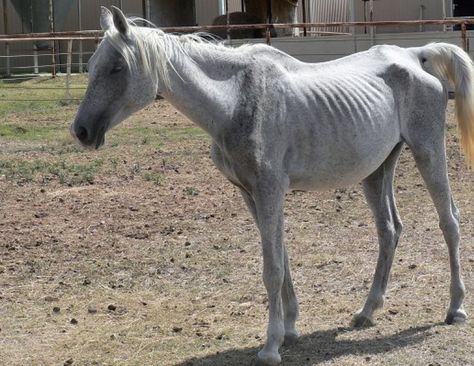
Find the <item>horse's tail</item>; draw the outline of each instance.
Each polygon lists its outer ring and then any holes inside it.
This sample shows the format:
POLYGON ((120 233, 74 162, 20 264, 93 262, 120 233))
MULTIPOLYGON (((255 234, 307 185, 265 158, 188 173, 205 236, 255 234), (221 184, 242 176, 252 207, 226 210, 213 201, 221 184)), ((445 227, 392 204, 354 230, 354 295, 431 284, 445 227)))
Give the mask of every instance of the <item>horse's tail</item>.
POLYGON ((458 124, 461 137, 461 143, 466 157, 467 165, 474 168, 474 65, 468 54, 459 47, 451 44, 441 43, 434 43, 418 49, 417 54, 421 64, 425 70, 433 74, 440 79, 448 80, 454 87, 455 93, 455 107, 458 124))

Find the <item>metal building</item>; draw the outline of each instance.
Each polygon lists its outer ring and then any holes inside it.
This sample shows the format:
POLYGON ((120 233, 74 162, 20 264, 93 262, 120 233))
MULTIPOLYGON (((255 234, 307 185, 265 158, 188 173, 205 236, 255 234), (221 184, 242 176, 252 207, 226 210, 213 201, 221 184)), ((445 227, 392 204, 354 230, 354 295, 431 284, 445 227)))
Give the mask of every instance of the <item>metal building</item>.
MULTIPOLYGON (((108 6, 114 5, 123 9, 126 14, 147 18, 159 26, 199 25, 211 24, 215 17, 226 12, 225 6, 227 2, 229 12, 235 12, 244 10, 244 0, 121 0, 1 0, 0 7, 0 32, 5 33, 25 33, 29 32, 50 31, 51 25, 48 16, 51 4, 54 16, 53 23, 55 31, 68 30, 99 29, 99 21, 98 17, 100 6, 108 6)), ((306 21, 311 22, 382 20, 442 19, 456 16, 474 16, 474 1, 470 0, 308 0, 298 0, 298 21, 303 22, 303 6, 305 7, 306 21)), ((414 28, 410 29, 395 27, 380 29, 381 32, 399 32, 420 30, 414 28)), ((267 3, 268 0, 253 0, 267 3)))

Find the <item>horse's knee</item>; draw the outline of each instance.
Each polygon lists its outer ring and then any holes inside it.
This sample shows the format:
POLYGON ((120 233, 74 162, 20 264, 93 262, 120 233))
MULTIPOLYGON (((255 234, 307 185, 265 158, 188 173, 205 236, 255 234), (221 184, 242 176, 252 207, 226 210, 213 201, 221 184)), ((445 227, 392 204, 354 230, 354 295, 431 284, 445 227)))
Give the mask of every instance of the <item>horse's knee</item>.
POLYGON ((386 252, 392 252, 396 249, 402 230, 402 224, 400 220, 396 220, 392 221, 387 221, 382 224, 379 229, 380 243, 381 248, 386 252))
POLYGON ((401 220, 397 215, 394 220, 395 237, 397 242, 400 237, 403 230, 403 224, 401 220))

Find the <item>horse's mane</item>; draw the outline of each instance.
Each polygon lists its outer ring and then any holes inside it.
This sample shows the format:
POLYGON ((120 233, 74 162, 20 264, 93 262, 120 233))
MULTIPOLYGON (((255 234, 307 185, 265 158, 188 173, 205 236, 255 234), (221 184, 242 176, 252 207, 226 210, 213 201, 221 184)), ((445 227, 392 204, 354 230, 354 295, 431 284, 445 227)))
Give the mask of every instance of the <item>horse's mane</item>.
POLYGON ((217 38, 211 34, 201 32, 197 33, 181 35, 166 33, 155 26, 151 23, 141 18, 128 18, 129 26, 129 33, 131 42, 123 37, 114 26, 105 32, 105 39, 109 40, 113 47, 121 54, 129 68, 133 71, 141 70, 150 76, 157 86, 160 81, 168 88, 170 87, 169 72, 169 68, 175 69, 171 62, 171 58, 178 55, 188 56, 188 50, 191 48, 198 49, 206 49, 225 50, 236 53, 241 53, 245 45, 236 48, 227 46, 217 40, 217 38), (147 27, 139 26, 137 22, 143 22, 147 24, 147 27))

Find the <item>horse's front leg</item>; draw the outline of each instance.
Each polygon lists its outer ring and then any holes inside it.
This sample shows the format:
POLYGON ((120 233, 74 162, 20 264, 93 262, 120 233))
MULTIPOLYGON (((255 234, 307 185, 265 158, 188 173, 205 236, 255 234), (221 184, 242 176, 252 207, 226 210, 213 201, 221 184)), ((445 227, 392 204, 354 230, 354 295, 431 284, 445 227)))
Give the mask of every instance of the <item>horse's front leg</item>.
MULTIPOLYGON (((282 243, 284 254, 284 279, 282 289, 282 301, 284 316, 284 326, 285 328, 284 345, 288 346, 296 343, 298 338, 298 333, 296 329, 295 324, 299 314, 298 304, 290 272, 289 261, 288 254, 284 242, 282 243)), ((258 220, 255 203, 253 197, 245 190, 241 188, 240 190, 246 204, 256 223, 258 224, 258 220)))
POLYGON ((263 348, 258 355, 258 365, 276 365, 282 361, 278 351, 279 347, 283 344, 285 335, 284 308, 282 297, 282 288, 285 278, 285 251, 283 241, 283 203, 287 185, 280 183, 281 181, 272 177, 268 179, 262 179, 252 191, 252 196, 255 206, 256 220, 261 235, 263 258, 263 280, 268 294, 269 316, 267 332, 267 339, 263 348))

